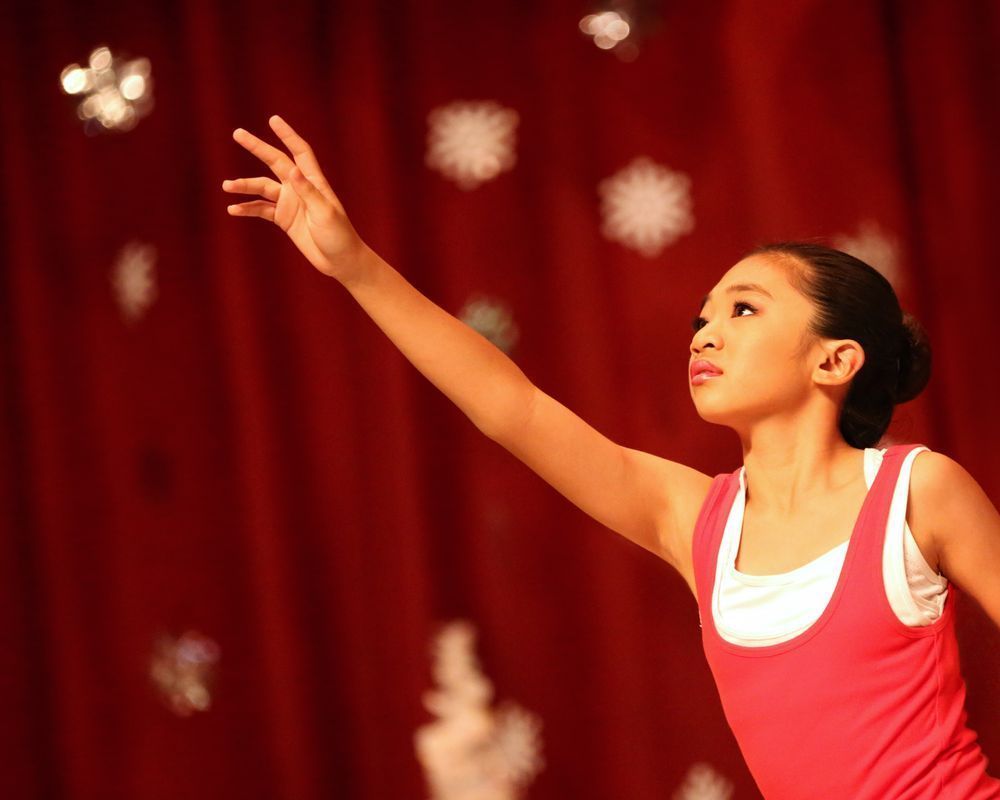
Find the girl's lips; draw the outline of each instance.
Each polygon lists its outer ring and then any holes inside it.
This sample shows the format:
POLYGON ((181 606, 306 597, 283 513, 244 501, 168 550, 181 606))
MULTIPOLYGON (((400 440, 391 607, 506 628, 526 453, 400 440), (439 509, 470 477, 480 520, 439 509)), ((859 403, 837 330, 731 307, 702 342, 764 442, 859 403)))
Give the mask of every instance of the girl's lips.
POLYGON ((693 382, 700 376, 704 375, 713 376, 717 376, 722 374, 722 370, 711 362, 705 359, 697 359, 689 365, 689 374, 693 382))
POLYGON ((691 379, 691 384, 694 386, 700 385, 712 379, 721 377, 721 373, 705 371, 695 375, 691 379))

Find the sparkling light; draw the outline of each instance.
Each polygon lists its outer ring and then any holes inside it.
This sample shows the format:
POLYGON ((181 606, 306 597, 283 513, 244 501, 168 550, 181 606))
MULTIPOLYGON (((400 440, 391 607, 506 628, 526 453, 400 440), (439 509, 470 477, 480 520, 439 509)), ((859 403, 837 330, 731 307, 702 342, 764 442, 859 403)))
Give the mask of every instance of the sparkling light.
POLYGON ((428 166, 437 170, 467 191, 497 176, 501 172, 512 168, 516 160, 515 149, 515 130, 519 120, 517 112, 492 101, 469 102, 458 101, 432 110, 428 116, 429 128, 425 161, 428 166))
POLYGON ((93 50, 88 58, 88 67, 70 63, 60 74, 60 83, 65 93, 82 97, 77 109, 77 116, 85 122, 85 132, 92 133, 107 130, 130 130, 152 110, 150 63, 145 57, 126 61, 114 57, 109 48, 102 46, 93 50))
POLYGON ((119 86, 122 96, 128 100, 136 100, 142 97, 145 92, 146 85, 144 76, 140 74, 126 75, 120 82, 119 86))
POLYGON ((112 57, 110 49, 105 46, 101 46, 92 51, 89 58, 89 64, 92 71, 99 72, 109 69, 112 64, 112 57))
POLYGON ((602 232, 605 237, 638 251, 647 257, 654 257, 682 235, 691 232, 695 226, 691 208, 690 179, 684 173, 676 172, 645 157, 638 157, 625 168, 599 183, 598 191, 601 196, 602 232))
POLYGON ((61 75, 61 80, 64 91, 69 94, 75 94, 83 92, 88 88, 89 82, 89 71, 83 69, 76 64, 72 64, 64 69, 61 75))
POLYGON ((630 15, 624 8, 620 7, 609 8, 584 16, 579 23, 580 30, 591 38, 595 45, 602 50, 612 50, 620 59, 629 61, 634 60, 638 53, 638 49, 634 41, 636 25, 630 15))
POLYGON ((619 12, 610 10, 595 14, 591 14, 584 17, 579 24, 582 31, 592 36, 596 45, 603 49, 611 49, 629 36, 631 28, 628 19, 619 12))

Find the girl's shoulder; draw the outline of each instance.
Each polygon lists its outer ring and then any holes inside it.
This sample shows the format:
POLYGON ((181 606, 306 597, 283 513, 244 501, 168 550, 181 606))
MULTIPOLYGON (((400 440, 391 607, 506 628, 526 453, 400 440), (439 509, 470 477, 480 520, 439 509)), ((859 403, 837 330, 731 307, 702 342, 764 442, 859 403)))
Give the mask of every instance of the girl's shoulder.
POLYGON ((915 457, 910 478, 907 519, 911 527, 918 526, 933 542, 938 571, 972 596, 1000 627, 1000 583, 995 578, 1000 572, 1000 515, 987 494, 973 476, 959 463, 943 453, 927 451, 915 457))
POLYGON ((933 515, 935 510, 939 511, 952 504, 944 502, 955 492, 965 490, 972 484, 978 485, 973 477, 957 461, 943 453, 928 449, 920 452, 914 457, 910 477, 910 500, 919 503, 929 515, 933 515))

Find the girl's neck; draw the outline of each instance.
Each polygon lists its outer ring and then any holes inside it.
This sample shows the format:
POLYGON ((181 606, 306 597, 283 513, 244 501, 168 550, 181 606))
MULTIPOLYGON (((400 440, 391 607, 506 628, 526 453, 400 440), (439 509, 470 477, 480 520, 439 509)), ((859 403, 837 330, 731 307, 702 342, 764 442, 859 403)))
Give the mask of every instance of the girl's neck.
POLYGON ((757 437, 749 447, 744 446, 744 461, 748 503, 752 501, 756 512, 781 517, 795 517, 825 497, 839 494, 853 483, 864 479, 863 466, 864 450, 849 446, 837 431, 835 437, 806 437, 783 439, 772 437, 767 440, 757 437))

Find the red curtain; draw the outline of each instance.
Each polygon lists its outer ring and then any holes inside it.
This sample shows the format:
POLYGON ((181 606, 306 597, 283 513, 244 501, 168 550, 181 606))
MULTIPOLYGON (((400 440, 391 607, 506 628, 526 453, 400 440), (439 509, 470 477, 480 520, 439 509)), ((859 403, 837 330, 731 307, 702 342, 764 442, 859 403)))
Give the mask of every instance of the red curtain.
MULTIPOLYGON (((315 272, 273 225, 227 216, 222 179, 264 173, 230 137, 237 126, 268 136, 267 116, 280 112, 310 141, 360 234, 419 289, 454 314, 477 292, 503 299, 522 333, 512 356, 532 379, 613 439, 717 474, 740 466, 736 437, 697 418, 685 387, 691 319, 702 296, 749 246, 772 239, 854 236, 873 223, 895 245, 900 301, 928 327, 936 359, 927 392, 899 411, 890 435, 944 452, 961 462, 994 498, 1000 497, 1000 384, 995 346, 1000 8, 993 1, 645 3, 634 61, 595 47, 577 26, 588 4, 395 2, 85 3, 43 0, 8 9, 0 32, 2 406, 0 580, 0 727, 0 796, 15 798, 375 798, 428 796, 412 736, 432 719, 421 698, 432 685, 430 641, 444 622, 465 618, 477 628, 476 652, 497 693, 541 718, 545 767, 528 789, 532 798, 656 798, 672 796, 696 762, 706 762, 735 786, 734 798, 759 797, 726 723, 701 648, 695 601, 670 566, 590 520, 477 430, 411 367, 334 281, 315 272), (602 237, 598 183, 642 155, 689 176, 695 228, 652 258, 602 237), (457 100, 491 100, 518 112, 516 166, 471 191, 424 164, 429 112, 457 100), (155 108, 131 132, 88 136, 58 76, 98 45, 151 60, 155 108), (148 675, 156 636, 192 629, 211 637, 222 648, 211 709, 183 718, 166 709, 148 675), (156 248, 156 299, 140 320, 124 322, 111 285, 111 266, 130 240, 156 248)), ((992 763, 1000 757, 997 628, 969 602, 958 623, 970 721, 992 763)))

